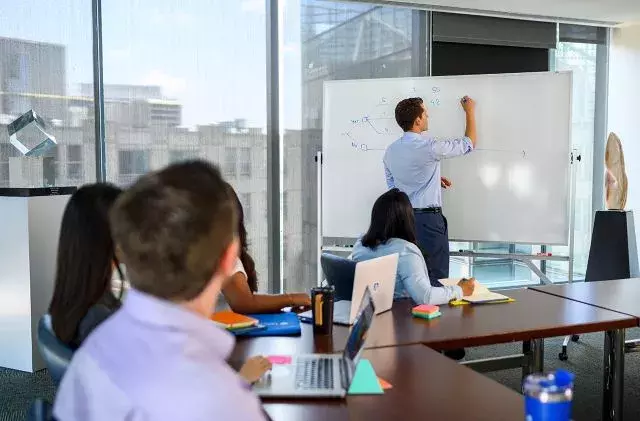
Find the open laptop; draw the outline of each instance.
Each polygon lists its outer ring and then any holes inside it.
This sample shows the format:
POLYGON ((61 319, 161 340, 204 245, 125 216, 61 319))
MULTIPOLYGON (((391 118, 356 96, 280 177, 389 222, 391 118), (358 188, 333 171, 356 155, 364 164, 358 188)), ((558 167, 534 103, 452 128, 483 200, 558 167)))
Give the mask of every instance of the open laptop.
POLYGON ((290 364, 273 366, 272 370, 268 373, 253 386, 254 392, 262 397, 308 398, 313 397, 323 398, 334 397, 344 397, 349 388, 375 314, 375 305, 369 289, 365 288, 360 307, 354 324, 350 332, 343 355, 329 354, 310 354, 294 356, 290 364))
MULTIPOLYGON (((399 254, 393 254, 359 262, 356 264, 353 287, 352 296, 351 300, 342 300, 334 303, 333 318, 334 323, 345 325, 352 325, 355 321, 358 310, 358 306, 366 288, 369 287, 376 309, 376 315, 392 308, 393 302, 397 269, 399 254)), ((303 322, 312 323, 312 311, 310 310, 298 315, 303 322)))

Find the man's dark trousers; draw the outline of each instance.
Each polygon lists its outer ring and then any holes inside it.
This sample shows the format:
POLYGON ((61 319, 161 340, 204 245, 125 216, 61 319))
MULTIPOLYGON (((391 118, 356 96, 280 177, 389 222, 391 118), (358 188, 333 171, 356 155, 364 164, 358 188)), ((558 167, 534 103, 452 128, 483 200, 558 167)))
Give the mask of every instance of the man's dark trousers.
POLYGON ((430 280, 433 285, 439 285, 439 279, 449 278, 449 261, 450 257, 448 237, 448 227, 447 220, 440 211, 417 209, 414 211, 416 223, 417 239, 419 245, 427 255, 426 259, 430 280))

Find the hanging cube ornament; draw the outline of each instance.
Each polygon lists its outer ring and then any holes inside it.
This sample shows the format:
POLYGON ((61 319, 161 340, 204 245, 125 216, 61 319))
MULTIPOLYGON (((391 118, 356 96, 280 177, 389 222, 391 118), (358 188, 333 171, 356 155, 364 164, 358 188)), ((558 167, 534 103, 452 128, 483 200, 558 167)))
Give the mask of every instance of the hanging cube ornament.
POLYGON ((57 146, 55 137, 46 132, 46 122, 33 110, 29 110, 8 125, 8 130, 11 144, 24 156, 37 157, 45 155, 53 148, 57 146))

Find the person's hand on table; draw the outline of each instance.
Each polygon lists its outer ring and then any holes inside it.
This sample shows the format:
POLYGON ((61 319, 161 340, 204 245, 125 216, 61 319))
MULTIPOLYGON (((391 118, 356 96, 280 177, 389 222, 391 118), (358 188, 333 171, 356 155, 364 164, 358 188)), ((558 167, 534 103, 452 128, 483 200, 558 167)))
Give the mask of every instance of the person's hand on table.
POLYGON ((464 278, 459 281, 457 285, 462 289, 463 295, 464 296, 469 296, 473 294, 475 287, 475 278, 464 278))
POLYGON ((286 294, 289 299, 290 305, 292 308, 299 307, 311 307, 311 299, 309 295, 304 293, 293 293, 291 294, 286 294))
POLYGON ((452 182, 446 177, 441 177, 441 186, 444 190, 445 189, 449 188, 452 184, 452 182))
POLYGON ((252 384, 259 380, 264 374, 272 368, 271 362, 262 356, 250 357, 241 368, 239 374, 242 378, 250 384, 252 384))

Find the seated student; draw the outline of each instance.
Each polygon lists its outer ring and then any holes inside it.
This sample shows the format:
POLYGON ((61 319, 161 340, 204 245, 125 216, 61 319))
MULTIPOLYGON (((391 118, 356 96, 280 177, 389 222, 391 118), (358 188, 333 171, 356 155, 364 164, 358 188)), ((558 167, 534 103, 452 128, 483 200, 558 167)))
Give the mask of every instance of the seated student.
POLYGON ((372 210, 370 227, 365 235, 355 244, 352 257, 356 261, 366 260, 395 253, 399 254, 395 291, 395 298, 411 297, 417 304, 444 304, 453 299, 458 299, 472 294, 474 289, 474 282, 460 281, 457 286, 444 286, 437 280, 430 280, 425 260, 421 251, 417 245, 414 213, 408 196, 395 187, 382 195, 376 200, 372 210))
POLYGON ((240 253, 236 263, 233 275, 222 291, 228 305, 234 312, 247 314, 256 313, 269 313, 278 312, 286 307, 302 307, 311 305, 309 294, 299 293, 274 295, 262 294, 256 294, 257 288, 257 275, 254 262, 248 251, 247 233, 244 222, 244 214, 241 202, 232 187, 228 185, 238 210, 238 232, 240 244, 240 253))
POLYGON ((118 311, 99 326, 77 351, 60 385, 54 407, 54 417, 60 421, 130 420, 185 421, 221 419, 265 420, 260 403, 247 385, 226 362, 234 346, 234 337, 210 321, 212 306, 232 272, 238 255, 237 209, 218 169, 203 161, 189 161, 172 165, 163 170, 144 175, 118 199, 110 214, 112 234, 126 266, 131 287, 118 311))
POLYGON ((73 349, 77 348, 94 329, 120 307, 119 297, 114 296, 111 285, 113 269, 120 270, 116 256, 108 219, 109 210, 123 190, 114 185, 98 183, 83 186, 72 195, 67 204, 62 219, 59 238, 54 291, 49 308, 54 332, 59 339, 73 349))

